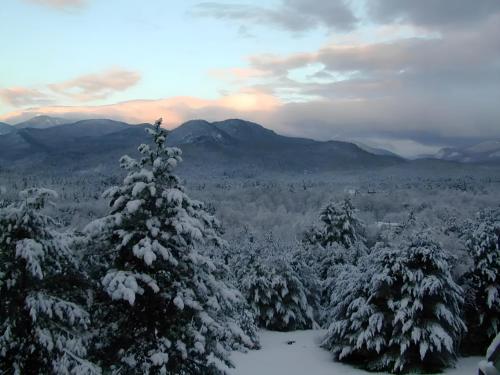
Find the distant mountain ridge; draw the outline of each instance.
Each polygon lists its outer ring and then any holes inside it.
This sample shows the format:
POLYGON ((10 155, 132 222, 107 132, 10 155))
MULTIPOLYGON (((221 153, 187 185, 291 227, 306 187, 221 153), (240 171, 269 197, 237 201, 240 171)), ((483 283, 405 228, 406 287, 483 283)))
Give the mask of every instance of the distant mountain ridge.
POLYGON ((353 141, 357 146, 366 151, 373 154, 378 155, 382 155, 400 157, 400 156, 395 153, 385 149, 376 147, 373 147, 360 142, 353 141))
MULTIPOLYGON (((336 141, 321 142, 307 139, 282 136, 258 124, 237 119, 209 123, 204 120, 189 121, 169 132, 167 144, 182 147, 184 160, 183 168, 202 171, 221 170, 242 173, 246 171, 272 171, 302 173, 324 172, 334 170, 381 167, 404 163, 403 159, 395 156, 375 155, 363 150, 352 143, 336 141)), ((138 144, 150 141, 144 129, 147 124, 133 125, 117 121, 103 119, 85 120, 42 128, 21 128, 12 133, 0 135, 0 164, 4 166, 13 165, 34 166, 38 165, 82 169, 108 165, 116 166, 118 158, 124 154, 136 154, 138 144)))
POLYGON ((443 148, 433 157, 444 160, 466 163, 477 163, 500 162, 500 141, 493 140, 484 142, 464 148, 443 148))

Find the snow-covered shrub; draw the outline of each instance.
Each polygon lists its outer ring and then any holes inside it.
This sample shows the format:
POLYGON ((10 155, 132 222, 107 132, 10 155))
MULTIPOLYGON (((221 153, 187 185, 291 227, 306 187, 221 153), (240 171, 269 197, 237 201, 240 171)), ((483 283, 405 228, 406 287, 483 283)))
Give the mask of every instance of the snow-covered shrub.
POLYGON ((147 129, 153 138, 153 147, 143 144, 138 148, 143 158, 135 160, 127 156, 122 157, 121 166, 129 171, 122 184, 108 190, 104 195, 110 199, 110 211, 108 215, 89 224, 86 230, 94 240, 94 247, 102 252, 104 258, 109 264, 100 280, 107 299, 102 300, 103 338, 101 360, 113 373, 221 374, 230 365, 229 352, 238 341, 243 345, 252 343, 233 318, 225 314, 231 305, 240 303, 241 294, 217 277, 217 267, 211 260, 197 251, 194 246, 205 243, 221 244, 217 220, 205 211, 202 203, 189 198, 179 179, 171 172, 181 160, 180 149, 165 147, 165 135, 159 120, 153 129, 147 129))
POLYGON ((383 247, 374 249, 372 253, 362 259, 357 267, 349 265, 339 276, 332 297, 331 323, 323 345, 333 352, 337 359, 361 363, 367 368, 373 370, 383 370, 397 373, 438 371, 453 364, 456 357, 456 348, 461 336, 465 331, 465 325, 461 318, 461 309, 463 301, 463 291, 454 281, 451 275, 447 254, 425 233, 419 233, 402 243, 400 249, 383 247))
POLYGON ((11 205, 0 210, 0 372, 8 374, 98 374, 101 370, 87 360, 87 338, 85 332, 89 326, 89 315, 78 303, 81 299, 78 283, 80 279, 78 265, 68 247, 68 238, 54 229, 56 225, 55 221, 41 212, 48 199, 56 197, 56 192, 45 189, 31 189, 21 192, 21 205, 11 205))
POLYGON ((473 354, 479 354, 484 352, 492 339, 500 332, 500 221, 497 221, 493 215, 481 215, 477 224, 466 243, 467 250, 473 262, 472 268, 463 276, 466 290, 466 314, 468 329, 468 333, 463 345, 465 352, 473 354))

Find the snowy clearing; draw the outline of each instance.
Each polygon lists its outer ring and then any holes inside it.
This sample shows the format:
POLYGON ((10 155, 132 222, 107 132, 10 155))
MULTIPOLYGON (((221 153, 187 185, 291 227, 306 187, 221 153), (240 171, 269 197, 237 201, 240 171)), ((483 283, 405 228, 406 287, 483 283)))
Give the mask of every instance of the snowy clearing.
MULTIPOLYGON (((330 353, 319 347, 320 336, 325 332, 321 330, 311 330, 287 332, 274 332, 262 330, 260 334, 262 349, 245 353, 234 352, 232 358, 236 368, 229 372, 233 375, 305 375, 348 375, 377 374, 361 370, 339 363, 334 362, 330 353)), ((478 357, 470 357, 459 360, 455 369, 451 369, 444 373, 447 375, 467 375, 476 374, 478 363, 482 358, 478 357)))

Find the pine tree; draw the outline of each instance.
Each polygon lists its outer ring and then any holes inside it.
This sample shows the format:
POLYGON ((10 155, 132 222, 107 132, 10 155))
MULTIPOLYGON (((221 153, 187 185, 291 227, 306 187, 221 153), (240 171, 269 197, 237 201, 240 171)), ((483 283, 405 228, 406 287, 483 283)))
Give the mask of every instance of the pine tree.
POLYGON ((468 295, 466 313, 469 331, 464 344, 464 351, 473 354, 480 354, 484 352, 492 339, 500 332, 500 222, 496 222, 492 215, 481 215, 479 221, 466 244, 473 263, 471 270, 464 275, 465 287, 468 295))
POLYGON ((325 247, 337 244, 341 245, 347 249, 351 248, 357 241, 363 241, 363 227, 360 221, 357 217, 351 202, 348 198, 340 202, 333 202, 329 204, 321 211, 320 216, 321 225, 317 228, 315 228, 305 234, 305 243, 318 244, 325 247))
POLYGON ((330 299, 339 272, 344 264, 356 264, 360 258, 366 254, 368 250, 365 244, 363 225, 356 215, 350 199, 346 199, 340 202, 333 202, 329 204, 321 211, 320 218, 321 222, 319 226, 310 230, 305 233, 303 241, 305 255, 310 259, 308 263, 316 272, 320 290, 320 307, 319 320, 322 324, 328 321, 328 310, 331 303, 330 299))
POLYGON ((287 331, 312 328, 314 324, 314 309, 309 305, 308 292, 298 275, 287 262, 276 259, 273 263, 256 261, 246 269, 247 273, 242 282, 242 289, 250 305, 254 309, 259 325, 270 330, 287 331))
POLYGON ((122 157, 121 166, 129 171, 121 186, 111 188, 104 195, 110 199, 110 215, 89 224, 87 231, 95 240, 95 247, 102 250, 104 262, 109 264, 102 278, 102 285, 108 299, 103 302, 104 335, 110 338, 102 344, 103 363, 111 367, 111 372, 137 374, 218 374, 231 365, 229 351, 236 342, 246 343, 250 342, 236 322, 224 313, 242 298, 237 291, 228 287, 217 275, 214 263, 197 251, 196 246, 206 243, 221 244, 216 219, 205 211, 202 203, 188 198, 179 179, 171 172, 181 160, 181 150, 165 146, 166 135, 159 120, 153 129, 147 129, 153 138, 153 147, 143 144, 138 148, 143 158, 135 160, 127 156, 122 157))
POLYGON ((396 254, 393 250, 381 247, 374 250, 372 255, 361 258, 357 265, 347 264, 337 267, 338 273, 333 286, 330 290, 329 305, 326 309, 325 319, 330 322, 327 333, 323 341, 323 347, 331 351, 337 360, 356 364, 372 370, 378 368, 378 361, 383 360, 389 347, 390 334, 392 330, 391 322, 393 315, 391 308, 388 303, 392 294, 391 289, 387 290, 385 295, 372 292, 372 282, 376 285, 383 279, 385 266, 390 268, 390 263, 394 262, 396 254))
POLYGON ((438 371, 453 364, 456 357, 456 348, 461 336, 465 331, 465 325, 461 318, 461 308, 463 301, 463 291, 453 280, 450 271, 449 258, 439 245, 425 233, 418 233, 402 244, 401 250, 383 246, 362 259, 356 270, 350 267, 339 276, 332 298, 332 321, 323 344, 334 353, 337 359, 361 363, 370 370, 383 370, 397 373, 438 371))
POLYGON ((236 270, 236 276, 239 281, 239 286, 255 314, 259 326, 272 330, 287 331, 312 328, 315 324, 315 317, 318 302, 317 289, 314 288, 315 278, 308 266, 302 262, 302 258, 297 255, 297 250, 293 243, 286 244, 276 241, 272 235, 267 235, 265 239, 254 240, 248 244, 237 259, 233 266, 236 270))
POLYGON ((67 240, 64 235, 55 231, 56 222, 41 212, 49 198, 55 198, 57 193, 46 189, 29 189, 21 193, 22 203, 18 205, 11 205, 0 210, 0 294, 2 298, 0 306, 0 372, 18 374, 93 374, 100 373, 100 369, 85 359, 87 353, 85 332, 89 326, 89 314, 77 303, 81 298, 78 284, 79 280, 78 265, 68 247, 67 240))
MULTIPOLYGON (((392 336, 389 345, 394 346, 400 350, 394 353, 391 363, 394 371, 402 372, 415 371, 423 371, 428 372, 439 371, 455 363, 456 357, 456 350, 460 339, 466 330, 465 325, 462 320, 463 290, 456 284, 452 277, 449 262, 450 257, 444 252, 440 245, 431 239, 428 233, 422 232, 412 237, 403 251, 394 271, 389 274, 400 287, 398 299, 394 301, 394 316, 392 336)), ((382 286, 390 287, 391 283, 382 286)))

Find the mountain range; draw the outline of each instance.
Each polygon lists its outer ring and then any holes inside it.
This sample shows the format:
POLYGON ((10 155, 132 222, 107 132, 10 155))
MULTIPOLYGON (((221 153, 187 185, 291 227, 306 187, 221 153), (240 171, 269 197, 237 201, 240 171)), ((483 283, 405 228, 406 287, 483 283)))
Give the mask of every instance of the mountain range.
MULTIPOLYGON (((189 121, 169 132, 167 144, 181 147, 185 161, 182 168, 207 173, 214 171, 226 173, 250 174, 262 171, 272 172, 317 173, 339 170, 366 169, 404 165, 410 162, 388 151, 341 141, 323 141, 283 136, 258 124, 238 119, 231 119, 217 122, 198 120, 189 121)), ((115 167, 120 156, 124 154, 137 155, 137 145, 150 141, 144 129, 150 124, 131 125, 123 122, 106 119, 72 121, 44 116, 39 116, 14 126, 0 122, 0 167, 59 168, 79 170, 99 168, 103 171, 115 167)), ((462 150, 444 149, 435 158, 455 162, 475 162, 500 160, 500 142, 491 142, 462 150)))
POLYGON ((500 162, 500 141, 487 141, 478 144, 463 148, 442 148, 435 156, 436 158, 444 160, 455 161, 465 163, 475 163, 500 162))
MULTIPOLYGON (((182 147, 185 168, 202 171, 221 170, 231 173, 243 173, 251 171, 290 172, 308 173, 335 170, 380 167, 395 165, 405 162, 402 158, 390 155, 375 155, 364 150, 352 143, 337 141, 323 142, 301 138, 286 137, 255 123, 236 119, 210 123, 203 120, 189 121, 169 132, 167 144, 182 147)), ((69 168, 75 170, 115 165, 122 154, 135 154, 138 144, 150 141, 144 129, 148 124, 131 125, 123 122, 104 119, 85 120, 61 124, 47 118, 22 123, 22 126, 4 127, 8 129, 0 136, 0 165, 4 167, 20 166, 37 168, 41 166, 69 168)))

